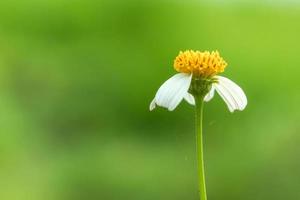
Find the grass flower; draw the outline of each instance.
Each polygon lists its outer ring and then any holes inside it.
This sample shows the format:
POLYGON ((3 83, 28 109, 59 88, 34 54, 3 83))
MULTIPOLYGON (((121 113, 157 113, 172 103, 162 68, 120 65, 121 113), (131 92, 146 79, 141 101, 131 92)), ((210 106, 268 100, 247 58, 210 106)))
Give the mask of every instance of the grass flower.
POLYGON ((223 58, 220 56, 218 51, 209 52, 207 51, 204 52, 188 50, 180 53, 175 59, 174 64, 175 70, 179 72, 164 82, 158 90, 154 98, 150 104, 150 108, 151 112, 156 106, 167 108, 169 111, 173 111, 184 98, 190 105, 195 105, 196 121, 196 138, 199 187, 200 200, 207 200, 204 169, 203 148, 202 123, 203 103, 204 101, 208 102, 213 98, 215 91, 218 93, 225 102, 230 112, 237 110, 244 110, 247 104, 247 99, 245 94, 241 88, 235 83, 226 77, 220 76, 218 74, 223 72, 227 65, 223 58))

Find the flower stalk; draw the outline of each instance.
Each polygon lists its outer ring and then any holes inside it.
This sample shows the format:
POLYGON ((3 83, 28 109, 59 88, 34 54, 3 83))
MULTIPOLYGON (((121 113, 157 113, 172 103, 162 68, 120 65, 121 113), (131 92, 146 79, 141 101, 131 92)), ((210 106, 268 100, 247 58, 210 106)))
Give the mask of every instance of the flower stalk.
POLYGON ((200 200, 207 200, 206 190, 205 177, 203 149, 203 141, 202 126, 203 114, 203 110, 204 96, 200 95, 194 95, 195 101, 195 118, 196 138, 196 151, 197 159, 198 179, 198 184, 199 189, 198 189, 200 197, 200 200))

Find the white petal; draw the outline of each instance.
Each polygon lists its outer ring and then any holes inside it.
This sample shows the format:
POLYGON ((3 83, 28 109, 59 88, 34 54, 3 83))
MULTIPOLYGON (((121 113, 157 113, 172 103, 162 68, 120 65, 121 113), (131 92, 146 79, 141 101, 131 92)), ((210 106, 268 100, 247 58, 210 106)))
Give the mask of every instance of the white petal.
POLYGON ((231 91, 233 95, 236 99, 239 104, 240 108, 239 110, 243 110, 246 107, 247 103, 247 98, 243 90, 235 83, 229 79, 225 77, 219 76, 217 76, 217 77, 219 81, 220 82, 231 91))
POLYGON ((204 96, 204 101, 208 102, 209 101, 213 98, 215 92, 215 88, 212 84, 212 86, 209 92, 208 91, 208 95, 207 93, 205 97, 204 96))
POLYGON ((155 101, 155 97, 151 102, 149 108, 151 112, 153 109, 155 109, 156 106, 155 101))
POLYGON ((188 93, 186 93, 186 96, 185 94, 184 98, 189 104, 194 105, 195 105, 195 100, 192 94, 188 93))
POLYGON ((161 86, 158 90, 153 101, 151 102, 150 106, 150 110, 155 108, 155 104, 159 106, 167 108, 170 111, 174 110, 186 95, 190 86, 192 75, 181 73, 180 73, 173 76, 161 85, 161 86))
POLYGON ((241 88, 236 84, 227 78, 220 76, 214 76, 218 79, 218 83, 213 83, 213 85, 216 89, 227 105, 231 113, 232 112, 235 110, 242 110, 246 107, 247 103, 247 99, 246 96, 241 88))

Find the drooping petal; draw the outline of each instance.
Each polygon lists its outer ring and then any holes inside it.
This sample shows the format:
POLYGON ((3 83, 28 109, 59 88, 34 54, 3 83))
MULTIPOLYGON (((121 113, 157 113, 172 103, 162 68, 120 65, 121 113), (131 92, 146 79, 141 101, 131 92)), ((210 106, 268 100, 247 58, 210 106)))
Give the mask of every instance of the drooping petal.
POLYGON ((226 86, 231 89, 234 94, 235 92, 235 94, 238 98, 241 105, 242 105, 242 109, 244 109, 246 107, 247 103, 247 98, 243 90, 235 83, 229 79, 225 77, 219 76, 218 75, 218 80, 222 82, 223 82, 224 85, 228 85, 226 86))
POLYGON ((210 90, 206 95, 204 98, 205 103, 206 102, 210 101, 214 96, 215 90, 215 88, 213 84, 210 90))
POLYGON ((149 108, 151 112, 153 109, 155 109, 156 105, 155 101, 155 97, 151 102, 149 108))
POLYGON ((187 92, 187 93, 184 97, 184 98, 189 104, 194 105, 195 105, 195 100, 192 94, 191 94, 187 92))
POLYGON ((156 94, 154 99, 153 100, 150 105, 150 110, 154 109, 156 105, 167 108, 170 111, 174 110, 186 95, 190 86, 192 75, 187 74, 183 73, 180 73, 173 76, 161 85, 156 94))
POLYGON ((247 103, 247 99, 245 94, 241 88, 236 84, 232 81, 227 78, 220 76, 214 76, 217 78, 218 82, 219 83, 213 83, 213 85, 216 89, 219 94, 223 99, 227 105, 230 111, 231 112, 233 112, 235 110, 242 110, 246 107, 247 103))

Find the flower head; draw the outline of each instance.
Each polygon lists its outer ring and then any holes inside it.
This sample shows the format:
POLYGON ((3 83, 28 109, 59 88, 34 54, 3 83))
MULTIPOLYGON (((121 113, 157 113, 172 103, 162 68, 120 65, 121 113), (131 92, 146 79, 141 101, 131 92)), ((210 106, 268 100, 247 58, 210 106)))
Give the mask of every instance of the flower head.
POLYGON ((214 92, 217 91, 226 104, 231 113, 235 110, 243 110, 247 104, 247 99, 242 89, 232 81, 227 78, 216 75, 224 71, 227 64, 219 54, 218 51, 209 52, 207 51, 204 52, 188 50, 189 51, 180 52, 174 62, 174 67, 179 73, 173 76, 160 86, 153 100, 150 105, 150 110, 153 110, 157 105, 166 108, 171 111, 175 109, 180 102, 184 99, 192 105, 195 105, 195 96, 201 96, 205 101, 209 101, 214 96, 214 92))
POLYGON ((174 61, 174 67, 178 72, 192 74, 195 76, 204 77, 211 77, 224 71, 224 70, 227 65, 227 64, 220 55, 218 51, 211 51, 213 52, 206 51, 202 52, 198 51, 188 50, 183 52, 181 51, 174 61))

